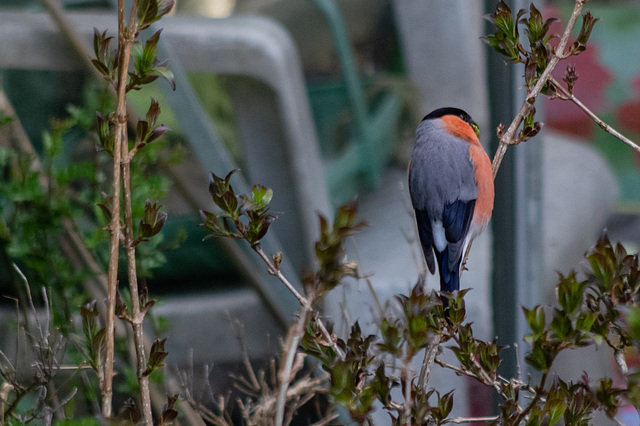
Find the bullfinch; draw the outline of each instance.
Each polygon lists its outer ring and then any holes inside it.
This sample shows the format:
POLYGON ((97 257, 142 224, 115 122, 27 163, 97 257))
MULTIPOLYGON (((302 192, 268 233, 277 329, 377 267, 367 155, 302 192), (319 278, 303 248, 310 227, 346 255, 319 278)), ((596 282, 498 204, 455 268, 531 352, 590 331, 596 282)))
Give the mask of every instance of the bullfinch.
POLYGON ((440 274, 440 290, 450 292, 459 290, 461 261, 464 252, 470 240, 485 229, 492 214, 494 199, 494 189, 491 162, 478 139, 479 133, 478 126, 466 112, 457 108, 447 107, 434 110, 423 118, 416 131, 416 141, 409 168, 409 191, 415 214, 420 242, 429 271, 434 274, 436 260, 440 274))

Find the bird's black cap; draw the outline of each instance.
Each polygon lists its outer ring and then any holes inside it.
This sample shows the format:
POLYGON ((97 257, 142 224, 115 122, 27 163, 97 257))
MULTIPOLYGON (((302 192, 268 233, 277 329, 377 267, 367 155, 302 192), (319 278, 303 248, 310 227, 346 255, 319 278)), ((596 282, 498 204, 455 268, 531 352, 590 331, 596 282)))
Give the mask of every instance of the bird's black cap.
POLYGON ((464 121, 470 124, 476 125, 476 124, 471 117, 467 112, 461 109, 453 107, 444 107, 435 110, 431 112, 423 118, 422 122, 429 119, 435 119, 450 115, 460 117, 464 121))

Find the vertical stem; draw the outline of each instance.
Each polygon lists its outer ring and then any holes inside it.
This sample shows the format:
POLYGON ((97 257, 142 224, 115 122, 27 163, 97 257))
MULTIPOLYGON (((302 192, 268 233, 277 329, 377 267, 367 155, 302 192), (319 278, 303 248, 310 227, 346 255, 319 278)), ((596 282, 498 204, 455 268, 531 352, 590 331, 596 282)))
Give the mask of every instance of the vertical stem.
POLYGON ((113 368, 115 347, 114 340, 115 309, 118 280, 118 265, 120 234, 120 186, 121 178, 120 173, 121 169, 120 165, 122 140, 127 137, 126 96, 126 85, 128 62, 128 54, 125 54, 124 27, 124 0, 118 0, 118 50, 119 54, 118 63, 118 79, 116 83, 117 103, 113 159, 112 208, 112 218, 110 226, 111 235, 110 248, 110 256, 108 272, 106 329, 106 345, 105 364, 102 378, 102 408, 103 416, 108 419, 112 414, 113 380, 113 368))
POLYGON ((296 354, 298 353, 298 346, 305 332, 306 321, 308 316, 312 311, 311 305, 307 304, 302 306, 299 318, 295 325, 291 327, 288 334, 286 344, 286 355, 282 365, 278 373, 280 388, 278 394, 274 426, 282 426, 285 412, 287 391, 291 380, 291 373, 296 354))
MULTIPOLYGON (((141 311, 138 287, 136 254, 133 231, 131 173, 130 160, 128 145, 128 138, 124 137, 121 142, 120 159, 123 187, 125 240, 124 244, 127 254, 128 275, 131 309, 131 320, 136 356, 136 373, 140 387, 143 419, 146 425, 153 425, 149 380, 148 375, 145 374, 146 366, 146 357, 145 353, 143 323, 144 315, 141 311)), ((130 57, 130 49, 136 34, 136 23, 135 18, 137 11, 137 0, 134 0, 131 9, 129 23, 124 36, 124 49, 123 54, 126 62, 120 62, 121 69, 128 69, 130 57)), ((118 96, 118 105, 120 105, 120 96, 118 96)), ((124 107, 126 113, 126 101, 124 107)))
POLYGON ((124 207, 125 246, 127 252, 128 274, 132 311, 131 313, 134 343, 136 354, 136 372, 140 388, 142 403, 142 408, 145 424, 149 425, 153 424, 150 394, 149 381, 148 375, 145 374, 146 366, 146 359, 144 343, 143 321, 144 315, 141 311, 138 287, 136 253, 134 242, 132 218, 131 183, 130 162, 128 158, 128 147, 125 143, 122 150, 122 171, 124 207))
POLYGON ((418 381, 418 385, 422 391, 426 392, 430 376, 431 369, 435 360, 436 355, 439 347, 442 340, 442 336, 438 334, 429 338, 429 342, 425 350, 425 354, 422 366, 420 372, 418 381))
POLYGON ((404 364, 401 373, 401 382, 403 385, 403 389, 402 389, 404 400, 402 409, 403 425, 410 426, 411 424, 411 410, 412 404, 411 385, 412 381, 411 372, 410 361, 411 363, 411 357, 408 352, 408 348, 405 348, 406 353, 403 360, 404 364))
MULTIPOLYGON (((103 392, 102 410, 104 418, 110 418, 112 414, 113 384, 113 368, 115 347, 114 339, 116 294, 118 282, 118 268, 119 246, 121 235, 120 219, 121 215, 120 201, 121 193, 121 173, 123 153, 128 155, 127 112, 126 96, 127 90, 127 81, 131 46, 135 37, 135 21, 137 1, 134 0, 128 25, 125 28, 124 0, 118 0, 118 76, 116 84, 117 107, 116 111, 115 134, 113 158, 113 181, 112 192, 113 202, 112 209, 110 258, 108 276, 106 330, 106 349, 104 373, 102 378, 103 392)), ((128 196, 130 206, 130 186, 128 196)), ((131 232, 129 227, 127 234, 131 232)))

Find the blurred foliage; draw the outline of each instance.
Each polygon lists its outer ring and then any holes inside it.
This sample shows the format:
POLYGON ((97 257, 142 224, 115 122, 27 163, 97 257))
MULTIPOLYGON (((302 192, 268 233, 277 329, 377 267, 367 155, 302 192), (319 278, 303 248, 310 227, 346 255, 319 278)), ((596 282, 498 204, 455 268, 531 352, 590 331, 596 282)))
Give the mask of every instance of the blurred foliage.
MULTIPOLYGON (((3 294, 18 294, 21 306, 28 306, 24 283, 11 264, 17 264, 30 283, 45 288, 50 300, 52 326, 66 338, 77 333, 72 316, 80 309, 83 318, 84 336, 79 344, 67 345, 66 355, 78 365, 86 362, 98 371, 101 367, 104 333, 95 303, 86 304, 89 296, 83 284, 96 276, 82 263, 71 259, 67 229, 78 232, 90 254, 100 261, 105 270, 108 257, 108 234, 104 227, 107 223, 104 216, 105 212, 99 205, 106 203, 101 191, 108 190, 108 171, 105 155, 95 148, 100 144, 94 136, 96 111, 107 111, 114 106, 111 96, 102 88, 90 84, 83 91, 83 105, 68 105, 66 118, 52 120, 51 129, 43 134, 43 152, 37 157, 6 147, 0 147, 0 171, 3 177, 0 181, 0 245, 3 294)), ((132 160, 137 167, 132 168, 134 215, 142 218, 136 226, 140 241, 149 241, 141 251, 140 272, 147 277, 154 268, 167 262, 162 247, 174 247, 176 241, 164 241, 159 224, 166 220, 166 215, 159 211, 159 204, 148 202, 149 197, 156 199, 164 197, 170 189, 170 180, 162 176, 158 164, 169 142, 156 140, 132 160)), ((81 388, 82 399, 90 406, 97 400, 97 384, 85 376, 77 376, 67 384, 81 388)), ((21 404, 16 406, 20 416, 25 416, 34 405, 21 404)), ((148 130, 138 143, 148 144, 157 137, 148 130)), ((28 390, 22 399, 34 402, 29 396, 32 392, 28 384, 22 386, 28 390)), ((95 424, 94 420, 78 420, 78 424, 95 424)), ((12 124, 13 118, 5 117, 2 124, 12 124)), ((124 393, 131 394, 132 386, 125 386, 124 393)), ((161 363, 150 366, 154 371, 161 363)))
MULTIPOLYGON (((101 89, 89 86, 84 93, 84 106, 69 105, 67 118, 52 121, 52 129, 43 135, 42 169, 34 168, 35 160, 28 154, 17 152, 9 148, 0 148, 0 170, 4 177, 0 184, 0 247, 3 261, 2 270, 6 272, 4 286, 10 285, 17 292, 20 288, 9 264, 14 261, 21 267, 31 282, 44 284, 51 291, 56 312, 55 319, 62 325, 68 323, 71 312, 85 301, 86 296, 80 284, 91 276, 81 265, 71 263, 68 256, 58 248, 65 237, 63 222, 67 221, 86 238, 85 242, 94 255, 105 262, 108 257, 107 234, 103 228, 107 223, 104 217, 104 210, 98 207, 106 202, 100 192, 107 190, 107 172, 105 157, 95 152, 90 134, 94 125, 95 111, 105 111, 113 106, 109 96, 101 89)), ((153 269, 167 262, 160 248, 174 243, 164 241, 156 226, 153 231, 146 231, 147 220, 162 219, 162 213, 150 214, 156 204, 147 205, 147 200, 163 198, 171 188, 170 180, 160 174, 156 165, 167 143, 159 140, 133 159, 137 167, 132 169, 134 214, 144 219, 137 227, 140 238, 149 239, 151 234, 156 235, 142 251, 140 270, 143 275, 149 275, 153 269)))

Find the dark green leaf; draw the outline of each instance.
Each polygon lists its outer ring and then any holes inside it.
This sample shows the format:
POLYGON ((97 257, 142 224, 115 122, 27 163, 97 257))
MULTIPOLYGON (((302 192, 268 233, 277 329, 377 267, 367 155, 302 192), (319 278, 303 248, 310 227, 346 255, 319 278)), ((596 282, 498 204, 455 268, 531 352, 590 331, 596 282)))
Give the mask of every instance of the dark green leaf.
POLYGON ((157 339, 153 343, 150 351, 149 358, 147 364, 147 368, 143 374, 148 375, 154 371, 165 366, 164 361, 168 354, 169 353, 164 351, 164 346, 167 338, 161 340, 157 339))

